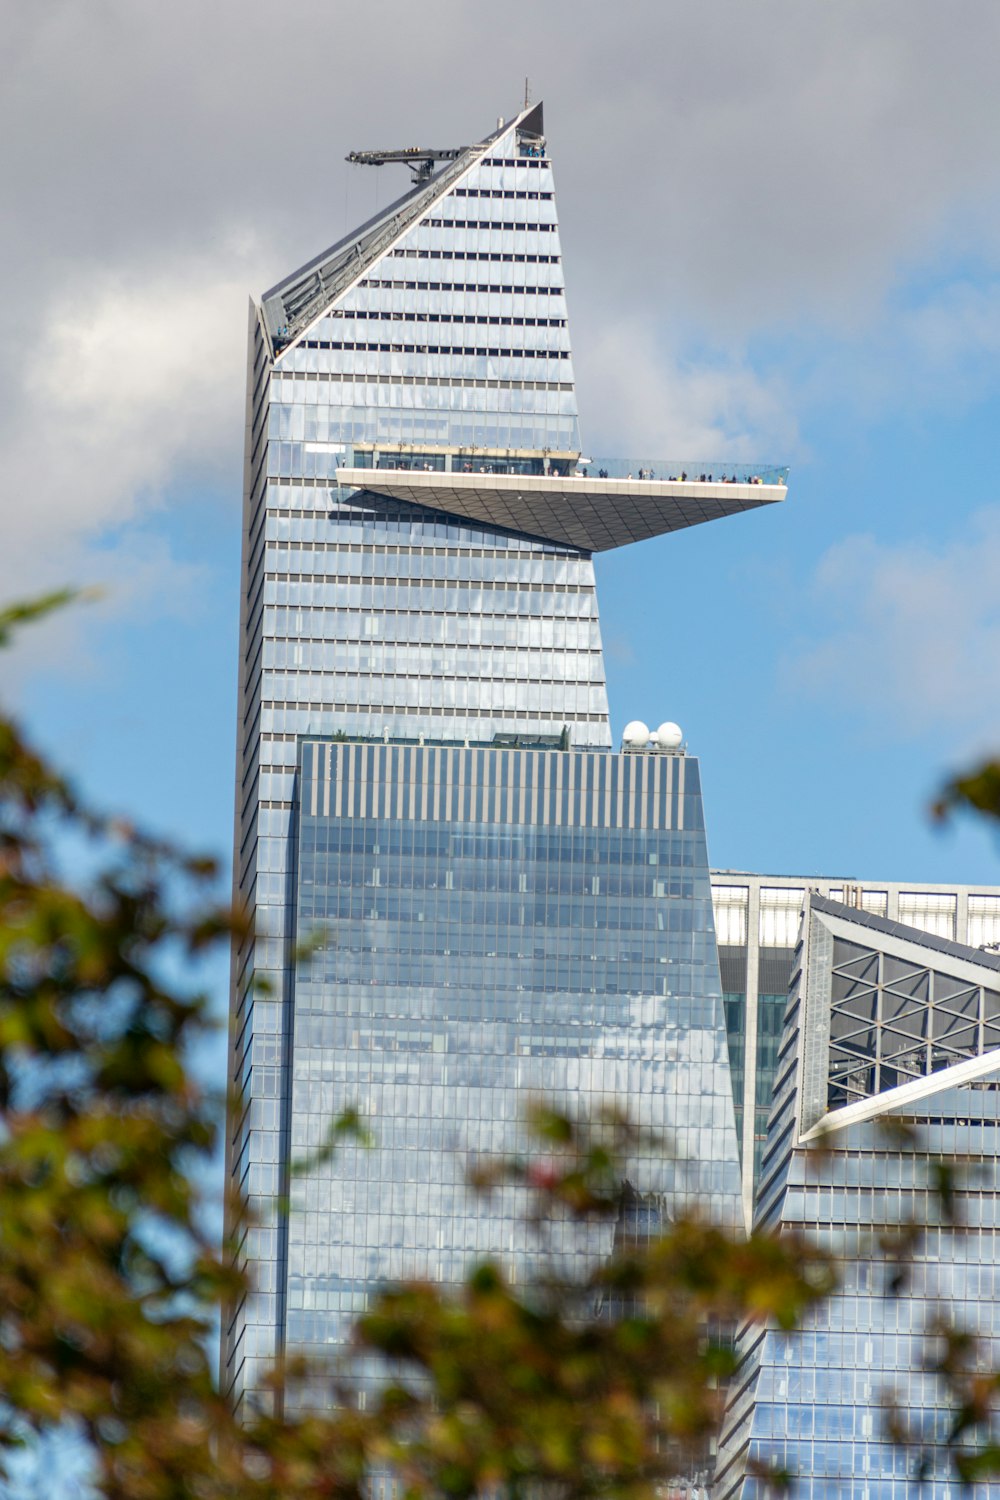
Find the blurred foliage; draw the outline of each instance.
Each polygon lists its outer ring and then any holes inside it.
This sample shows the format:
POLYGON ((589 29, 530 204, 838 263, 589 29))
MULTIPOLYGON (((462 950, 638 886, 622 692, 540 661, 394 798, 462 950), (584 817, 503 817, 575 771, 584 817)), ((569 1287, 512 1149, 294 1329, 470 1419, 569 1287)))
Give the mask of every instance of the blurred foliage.
POLYGON ((945 782, 931 808, 932 815, 939 821, 944 821, 956 811, 966 811, 1000 820, 1000 761, 988 760, 960 775, 951 778, 945 782))
MULTIPOLYGON (((626 1235, 577 1282, 551 1268, 528 1288, 514 1288, 499 1265, 479 1264, 458 1293, 414 1282, 378 1296, 356 1326, 356 1351, 385 1357, 386 1383, 362 1408, 346 1370, 289 1363, 272 1374, 275 1402, 236 1421, 214 1381, 214 1350, 219 1314, 248 1291, 229 1253, 205 1236, 195 1182, 217 1161, 225 1100, 198 1087, 185 1060, 212 1028, 208 999, 182 982, 197 957, 242 935, 241 918, 209 900, 216 866, 88 809, 10 720, 0 718, 0 1456, 33 1435, 80 1432, 93 1455, 95 1489, 112 1500, 360 1500, 372 1470, 392 1470, 410 1497, 522 1494, 541 1485, 551 1496, 653 1497, 679 1463, 718 1429, 721 1385, 735 1364, 728 1330, 755 1319, 794 1328, 836 1285, 832 1258, 799 1236, 734 1238, 692 1213, 650 1241, 626 1235), (291 1382, 322 1393, 322 1410, 315 1416, 282 1415, 291 1382), (87 876, 70 883, 60 871, 60 851, 84 845, 87 876)), ((638 1137, 623 1115, 579 1123, 538 1105, 532 1154, 472 1173, 481 1191, 526 1191, 532 1223, 613 1224, 632 1192, 621 1166, 638 1137)), ((20 622, 61 601, 58 597, 0 615, 0 641, 20 622)), ((349 1114, 333 1124, 319 1161, 362 1122, 349 1114)), ((955 1362, 968 1408, 993 1398, 955 1362)))

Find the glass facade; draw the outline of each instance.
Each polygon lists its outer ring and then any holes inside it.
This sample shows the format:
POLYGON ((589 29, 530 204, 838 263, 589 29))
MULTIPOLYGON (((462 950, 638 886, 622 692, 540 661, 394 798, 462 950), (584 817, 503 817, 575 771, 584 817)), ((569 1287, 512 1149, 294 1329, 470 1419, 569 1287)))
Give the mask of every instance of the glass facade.
MULTIPOLYGON (((500 748, 304 741, 295 920, 299 934, 317 933, 320 943, 296 975, 290 1147, 297 1157, 317 1148, 338 1110, 357 1105, 375 1132, 376 1148, 346 1147, 329 1163, 294 1181, 288 1233, 287 1336, 292 1345, 322 1353, 342 1344, 372 1285, 411 1274, 457 1283, 474 1257, 499 1256, 517 1279, 530 1269, 532 1236, 508 1200, 481 1199, 464 1185, 468 1163, 511 1151, 528 1101, 543 1096, 561 1110, 593 1116, 604 1106, 627 1106, 636 1121, 670 1141, 671 1160, 654 1150, 629 1165, 629 1180, 667 1217, 686 1203, 710 1201, 732 1227, 740 1222, 740 1180, 715 948, 697 762, 686 756, 500 748)), ((610 1249, 611 1226, 566 1245, 567 1253, 590 1259, 610 1249)))
MULTIPOLYGON (((696 763, 683 755, 613 756, 591 550, 552 539, 556 502, 565 509, 581 450, 552 170, 536 106, 460 157, 252 305, 248 370, 234 892, 256 925, 233 962, 229 1174, 252 1211, 238 1250, 254 1289, 226 1319, 222 1378, 235 1403, 259 1392, 266 1365, 288 1347, 334 1347, 374 1281, 418 1267, 449 1279, 476 1253, 503 1251, 523 1270, 514 1221, 464 1197, 464 1152, 505 1149, 527 1097, 536 1090, 581 1107, 614 1098, 670 1132, 683 1179, 643 1183, 665 1210, 673 1195, 696 1191, 734 1224, 739 1210, 738 1164, 696 763), (338 483, 337 470, 380 476, 386 469, 459 475, 466 489, 481 476, 541 476, 515 529, 501 514, 473 519, 431 502, 338 483), (305 1190, 288 1166, 347 1101, 371 1114, 379 1152, 344 1155, 305 1190), (296 935, 330 923, 337 939, 296 973, 296 935), (450 811, 441 815, 423 793, 438 777, 450 811), (343 786, 360 787, 360 755, 370 779, 348 808, 343 786)), ((699 502, 698 521, 759 502, 734 490, 726 502, 699 502)))
POLYGON ((744 1171, 744 1213, 749 1227, 765 1143, 788 990, 793 977, 800 919, 807 890, 848 904, 858 910, 893 919, 930 935, 958 938, 959 943, 988 950, 1000 943, 1000 893, 994 888, 932 887, 892 882, 860 881, 828 876, 780 876, 731 871, 712 871, 712 887, 737 1124, 741 1145, 741 1160, 752 1162, 752 1171, 744 1171))
POLYGON ((273 375, 268 419, 269 467, 272 477, 334 479, 337 460, 367 464, 397 457, 405 467, 439 464, 473 472, 497 461, 537 455, 539 466, 562 468, 581 451, 552 168, 548 157, 523 157, 513 125, 478 154, 456 185, 439 197, 278 358, 273 375))
MULTIPOLYGON (((795 1475, 793 1494, 808 1500, 905 1500, 919 1491, 935 1500, 954 1500, 959 1492, 946 1442, 952 1418, 944 1385, 926 1366, 937 1325, 967 1330, 979 1340, 972 1368, 988 1372, 1000 1364, 1000 1313, 997 1246, 1000 1229, 1000 1051, 985 1019, 1000 973, 998 958, 813 895, 807 904, 776 1072, 775 1093, 758 1193, 758 1224, 805 1230, 843 1257, 843 1288, 796 1333, 754 1328, 745 1330, 713 1493, 719 1499, 765 1500, 765 1485, 746 1474, 748 1459, 795 1475), (854 986, 869 1062, 869 1087, 845 1103, 842 1016, 848 977, 874 956, 887 987, 873 1005, 867 980, 854 986), (975 993, 979 1021, 976 1037, 961 1054, 934 1058, 932 1040, 953 1010, 952 996, 975 993), (880 1245, 909 1221, 925 1227, 913 1254, 910 1279, 900 1291, 891 1287, 893 1268, 880 1245), (943 1158, 962 1162, 955 1208, 959 1228, 950 1228, 935 1190, 935 1165, 943 1158), (878 1062, 901 1030, 901 1014, 924 1064, 902 1076, 878 1062), (896 1399, 916 1444, 894 1444, 887 1431, 884 1401, 896 1399), (894 1120, 906 1125, 912 1138, 886 1128, 894 1120), (905 987, 903 1006, 893 999, 905 987)), ((979 1441, 997 1440, 997 1432, 979 1432, 979 1441)), ((987 1495, 986 1486, 965 1493, 987 1495)))
POLYGON ((551 470, 580 449, 550 161, 513 126, 462 157, 436 184, 415 190, 333 256, 340 292, 308 301, 327 268, 306 268, 252 309, 248 371, 234 894, 254 916, 255 932, 235 961, 231 1001, 231 1077, 236 1096, 227 1163, 255 1218, 239 1248, 255 1289, 233 1313, 224 1334, 223 1379, 235 1400, 257 1387, 261 1370, 283 1348, 288 1242, 282 1212, 290 1137, 289 1100, 294 991, 291 961, 299 743, 306 734, 490 739, 494 734, 563 736, 577 746, 611 747, 592 558, 576 549, 336 485, 338 459, 378 464, 382 450, 399 462, 480 468, 484 446, 517 448, 516 459, 551 470), (275 327, 274 307, 298 323, 275 327))
POLYGON ((661 465, 641 465, 635 491, 585 482, 553 183, 537 105, 449 164, 252 305, 249 330, 234 887, 255 928, 233 961, 229 1175, 251 1208, 238 1245, 252 1288, 223 1326, 223 1382, 235 1403, 261 1396, 263 1371, 283 1351, 336 1352, 374 1285, 416 1272, 453 1283, 476 1256, 501 1256, 516 1279, 532 1272, 531 1250, 514 1201, 471 1198, 464 1182, 468 1159, 509 1152, 533 1094, 576 1112, 614 1102, 669 1140, 673 1153, 628 1164, 635 1195, 618 1226, 562 1247, 588 1259, 654 1228, 692 1198, 734 1229, 750 1215, 759 1171, 761 1221, 803 1224, 848 1244, 847 1289, 795 1340, 769 1330, 747 1337, 724 1440, 716 1494, 744 1493, 746 1456, 782 1460, 801 1474, 799 1495, 880 1500, 907 1492, 906 1460, 879 1438, 873 1402, 885 1374, 903 1382, 908 1408, 934 1430, 940 1397, 918 1365, 917 1335, 934 1304, 970 1318, 993 1341, 998 1095, 983 1060, 1000 1036, 1000 962, 953 943, 1000 941, 1000 894, 879 888, 723 873, 716 879, 716 945, 697 761, 659 748, 613 755, 591 552, 784 497, 784 474, 721 488, 707 473, 650 498, 661 465), (925 1091, 906 1110, 926 1124, 929 1150, 961 1150, 983 1165, 960 1243, 935 1226, 909 1299, 883 1299, 864 1244, 904 1203, 927 1208, 926 1160, 887 1149, 874 1127, 901 1087, 925 1091), (303 1178, 290 1172, 348 1105, 371 1123, 375 1149, 347 1147, 303 1178), (825 929, 822 982, 798 979, 785 1016, 802 903, 825 929), (820 1178, 805 1168, 805 1138, 821 1119, 842 1124, 820 1178), (807 893, 814 884, 850 903, 832 914, 807 893), (897 919, 927 930, 917 954, 897 919))

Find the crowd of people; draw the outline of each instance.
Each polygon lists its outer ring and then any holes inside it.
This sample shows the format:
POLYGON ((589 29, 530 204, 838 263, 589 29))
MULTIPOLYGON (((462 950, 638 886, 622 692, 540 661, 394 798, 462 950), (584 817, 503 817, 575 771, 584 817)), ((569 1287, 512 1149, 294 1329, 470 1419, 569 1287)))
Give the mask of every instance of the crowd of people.
MULTIPOLYGON (((452 471, 468 474, 531 474, 529 464, 496 459, 476 462, 466 459, 459 462, 453 460, 452 471)), ((717 481, 711 471, 693 475, 683 470, 678 474, 661 475, 661 479, 672 483, 685 482, 760 485, 767 482, 757 474, 724 472, 717 481)), ((443 457, 431 462, 423 455, 382 454, 374 465, 381 468, 435 471, 443 470, 445 461, 443 457)), ((561 477, 575 472, 575 477, 605 480, 612 478, 607 468, 600 467, 595 472, 581 466, 573 470, 565 460, 554 461, 549 469, 541 470, 541 461, 536 459, 534 463, 539 465, 537 472, 544 472, 547 477, 561 477)), ((628 480, 655 481, 657 476, 655 469, 640 467, 635 476, 630 470, 624 478, 628 480)))
MULTIPOLYGON (((731 474, 723 473, 718 481, 715 480, 713 474, 703 472, 696 476, 690 475, 685 471, 667 476, 668 482, 688 482, 711 483, 717 482, 730 484, 741 483, 759 485, 764 482, 759 475, 744 474, 741 478, 735 471, 731 474)), ((639 468, 636 477, 640 480, 656 480, 655 470, 639 468)), ((607 470, 599 470, 597 478, 609 478, 607 470)), ((628 480, 633 480, 633 475, 630 471, 626 476, 628 480)))

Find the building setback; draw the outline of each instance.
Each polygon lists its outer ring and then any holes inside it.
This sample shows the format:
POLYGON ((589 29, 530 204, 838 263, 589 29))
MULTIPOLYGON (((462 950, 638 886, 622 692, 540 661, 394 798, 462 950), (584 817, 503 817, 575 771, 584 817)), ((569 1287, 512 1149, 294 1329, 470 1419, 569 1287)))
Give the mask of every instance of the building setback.
POLYGON ((672 736, 633 735, 626 753, 613 755, 592 561, 595 552, 784 499, 784 474, 670 475, 667 465, 588 464, 581 451, 552 172, 538 104, 418 178, 409 193, 250 305, 235 846, 235 893, 256 924, 232 966, 229 1173, 253 1212, 239 1248, 254 1289, 226 1319, 222 1378, 236 1403, 258 1392, 266 1364, 289 1347, 335 1350, 371 1287, 383 1276, 418 1270, 449 1279, 482 1250, 504 1254, 516 1275, 528 1269, 514 1223, 464 1198, 463 1156, 509 1149, 522 1103, 537 1089, 590 1111, 624 1097, 648 1124, 675 1130, 685 1178, 650 1181, 666 1202, 693 1191, 731 1224, 739 1219, 738 1161, 697 766, 672 736), (330 1168, 292 1182, 289 1165, 348 1104, 370 1115, 378 1150, 340 1153, 330 1168), (319 946, 296 968, 296 944, 309 937, 319 946))

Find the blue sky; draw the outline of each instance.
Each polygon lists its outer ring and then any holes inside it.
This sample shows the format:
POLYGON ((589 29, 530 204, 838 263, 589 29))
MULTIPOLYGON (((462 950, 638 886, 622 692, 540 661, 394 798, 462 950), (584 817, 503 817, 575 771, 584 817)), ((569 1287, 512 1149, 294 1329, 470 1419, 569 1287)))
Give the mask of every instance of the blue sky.
POLYGON ((106 597, 34 633, 0 669, 0 690, 95 797, 227 858, 231 833, 246 298, 324 247, 407 181, 343 164, 352 147, 475 140, 517 107, 528 71, 534 97, 544 97, 556 175, 583 432, 591 453, 790 463, 788 503, 600 557, 598 581, 614 721, 678 719, 703 763, 711 856, 717 865, 789 873, 1000 883, 1000 849, 980 826, 932 830, 925 809, 944 773, 1000 742, 1000 473, 994 463, 1000 340, 1000 171, 995 71, 1000 13, 986 0, 963 6, 961 30, 939 4, 837 4, 541 4, 525 25, 461 3, 373 3, 363 10, 292 0, 284 6, 110 1, 87 15, 61 0, 12 21, 5 178, 8 308, 0 349, 7 484, 0 590, 10 598, 62 583, 104 583, 106 597))

